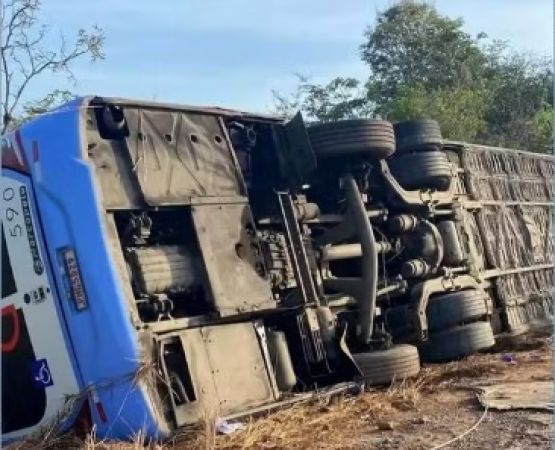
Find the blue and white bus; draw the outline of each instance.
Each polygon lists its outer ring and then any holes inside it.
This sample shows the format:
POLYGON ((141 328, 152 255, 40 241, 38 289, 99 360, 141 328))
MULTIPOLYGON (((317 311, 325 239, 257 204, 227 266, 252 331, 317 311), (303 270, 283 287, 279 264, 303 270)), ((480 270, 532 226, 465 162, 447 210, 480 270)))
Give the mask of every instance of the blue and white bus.
POLYGON ((85 96, 66 104, 2 136, 1 219, 2 280, 2 441, 7 442, 49 430, 60 432, 78 424, 101 438, 127 438, 139 432, 152 439, 165 438, 177 428, 210 418, 231 418, 279 406, 321 392, 338 392, 371 384, 385 384, 418 374, 421 360, 435 362, 452 360, 492 347, 496 334, 522 332, 551 322, 552 238, 550 233, 552 158, 545 155, 444 141, 436 124, 417 122, 394 124, 373 118, 307 125, 299 114, 290 120, 217 108, 202 108, 85 96))

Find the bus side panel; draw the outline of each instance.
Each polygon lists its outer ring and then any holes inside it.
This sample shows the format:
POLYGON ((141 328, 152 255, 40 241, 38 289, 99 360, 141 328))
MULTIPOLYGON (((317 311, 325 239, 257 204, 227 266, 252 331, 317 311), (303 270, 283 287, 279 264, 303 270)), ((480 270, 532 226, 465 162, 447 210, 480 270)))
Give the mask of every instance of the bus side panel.
POLYGON ((504 330, 514 334, 522 333, 531 328, 549 325, 552 321, 553 251, 552 228, 553 196, 552 192, 553 160, 551 156, 513 150, 467 144, 462 153, 462 165, 465 170, 468 189, 473 200, 479 201, 483 207, 475 214, 482 236, 486 265, 484 276, 491 280, 503 324, 504 330))

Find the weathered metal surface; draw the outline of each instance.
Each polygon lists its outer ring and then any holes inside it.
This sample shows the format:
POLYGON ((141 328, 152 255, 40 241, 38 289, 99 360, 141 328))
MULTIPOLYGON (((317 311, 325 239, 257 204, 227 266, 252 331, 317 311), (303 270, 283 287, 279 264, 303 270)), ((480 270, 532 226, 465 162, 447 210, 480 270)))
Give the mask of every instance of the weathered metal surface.
POLYGON ((96 171, 96 179, 100 189, 104 208, 108 210, 127 209, 141 209, 144 205, 144 200, 136 177, 133 172, 127 151, 125 142, 121 140, 105 140, 100 137, 96 124, 96 119, 92 113, 88 120, 90 124, 87 130, 88 156, 96 171))
POLYGON ((538 381, 534 382, 518 382, 498 383, 488 386, 477 386, 480 392, 478 398, 482 405, 490 409, 504 410, 527 409, 544 410, 550 412, 553 410, 553 382, 549 381, 538 381))
POLYGON ((252 322, 222 325, 190 329, 169 335, 165 339, 177 338, 184 351, 195 397, 192 401, 173 405, 177 427, 214 417, 236 413, 250 407, 261 405, 275 400, 263 354, 252 322))
POLYGON ((274 307, 275 303, 273 299, 267 273, 255 233, 254 223, 247 201, 243 203, 214 205, 206 204, 192 206, 191 211, 212 298, 215 307, 221 316, 245 313, 274 307))
POLYGON ((216 117, 208 115, 170 111, 157 111, 137 109, 125 109, 125 116, 130 135, 125 139, 133 170, 136 175, 146 202, 151 205, 172 204, 183 204, 183 199, 193 196, 232 196, 241 195, 241 191, 237 169, 234 163, 229 145, 225 137, 225 131, 216 117))
POLYGON ((283 125, 274 127, 273 136, 274 143, 279 150, 277 156, 281 173, 286 174, 290 187, 296 190, 302 186, 308 177, 316 169, 316 158, 310 143, 301 113, 299 111, 290 121, 283 125))
POLYGON ((473 200, 480 202, 482 207, 474 213, 484 251, 487 275, 497 274, 494 286, 510 332, 516 332, 523 328, 527 328, 530 322, 550 320, 552 312, 551 300, 552 270, 553 239, 551 234, 553 161, 550 156, 465 144, 460 153, 468 192, 473 200), (539 266, 537 270, 523 270, 539 266))
MULTIPOLYGON (((140 100, 115 97, 96 97, 97 100, 110 104, 116 105, 120 107, 145 109, 154 110, 171 110, 181 112, 201 113, 207 115, 248 119, 264 120, 270 123, 276 123, 284 121, 281 118, 265 114, 248 112, 240 110, 236 110, 214 106, 198 106, 140 100)), ((91 96, 86 99, 89 101, 93 99, 91 96)))

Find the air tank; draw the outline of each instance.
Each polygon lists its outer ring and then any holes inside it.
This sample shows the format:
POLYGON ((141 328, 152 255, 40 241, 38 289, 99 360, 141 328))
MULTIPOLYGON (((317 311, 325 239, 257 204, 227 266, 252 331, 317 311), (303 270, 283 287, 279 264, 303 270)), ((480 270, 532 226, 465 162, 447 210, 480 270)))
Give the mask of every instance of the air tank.
POLYGON ((289 391, 296 385, 297 381, 284 332, 273 330, 269 330, 267 333, 267 339, 268 349, 275 374, 277 384, 280 391, 289 391))

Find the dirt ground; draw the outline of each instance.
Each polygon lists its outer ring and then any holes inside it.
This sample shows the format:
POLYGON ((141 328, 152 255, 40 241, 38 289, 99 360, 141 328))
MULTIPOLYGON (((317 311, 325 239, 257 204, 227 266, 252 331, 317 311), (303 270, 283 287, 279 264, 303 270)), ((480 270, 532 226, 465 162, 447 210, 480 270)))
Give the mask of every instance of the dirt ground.
MULTIPOLYGON (((329 398, 293 406, 244 423, 245 428, 229 435, 217 435, 209 421, 197 428, 183 431, 171 443, 145 445, 153 449, 234 449, 249 448, 272 449, 429 449, 552 449, 552 413, 529 410, 498 411, 490 409, 486 412, 477 399, 476 386, 504 381, 524 382, 552 380, 552 341, 549 336, 520 336, 499 342, 494 351, 451 363, 425 366, 417 379, 396 384, 387 389, 373 389, 355 397, 329 398), (512 356, 512 362, 505 362, 503 354, 512 356), (459 437, 455 442, 445 444, 459 437)), ((100 443, 90 437, 85 442, 69 437, 42 445, 36 442, 14 448, 76 448, 123 450, 145 448, 139 436, 133 443, 100 443)))
MULTIPOLYGON (((284 423, 280 424, 291 431, 281 431, 283 440, 273 432, 265 436, 261 429, 257 438, 247 442, 247 446, 262 448, 294 448, 337 449, 341 448, 366 449, 433 449, 466 432, 482 419, 476 428, 452 444, 441 448, 462 449, 552 449, 552 413, 526 410, 502 412, 490 409, 484 416, 484 407, 477 401, 476 385, 507 381, 525 382, 552 380, 551 337, 523 336, 516 339, 499 343, 495 352, 473 356, 450 364, 425 366, 418 379, 406 382, 382 391, 371 391, 353 399, 346 399, 333 405, 320 406, 312 405, 308 418, 300 413, 301 435, 295 433, 295 416, 290 424, 284 423), (502 361, 502 355, 508 353, 512 356, 513 363, 502 361), (329 422, 329 426, 318 432, 318 424, 329 422), (316 432, 311 432, 311 425, 315 425, 316 432)), ((214 443, 222 448, 240 448, 240 432, 235 438, 227 437, 216 438, 214 443)), ((254 438, 257 434, 254 428, 249 431, 254 438)), ((249 435, 248 429, 242 434, 249 435)))

